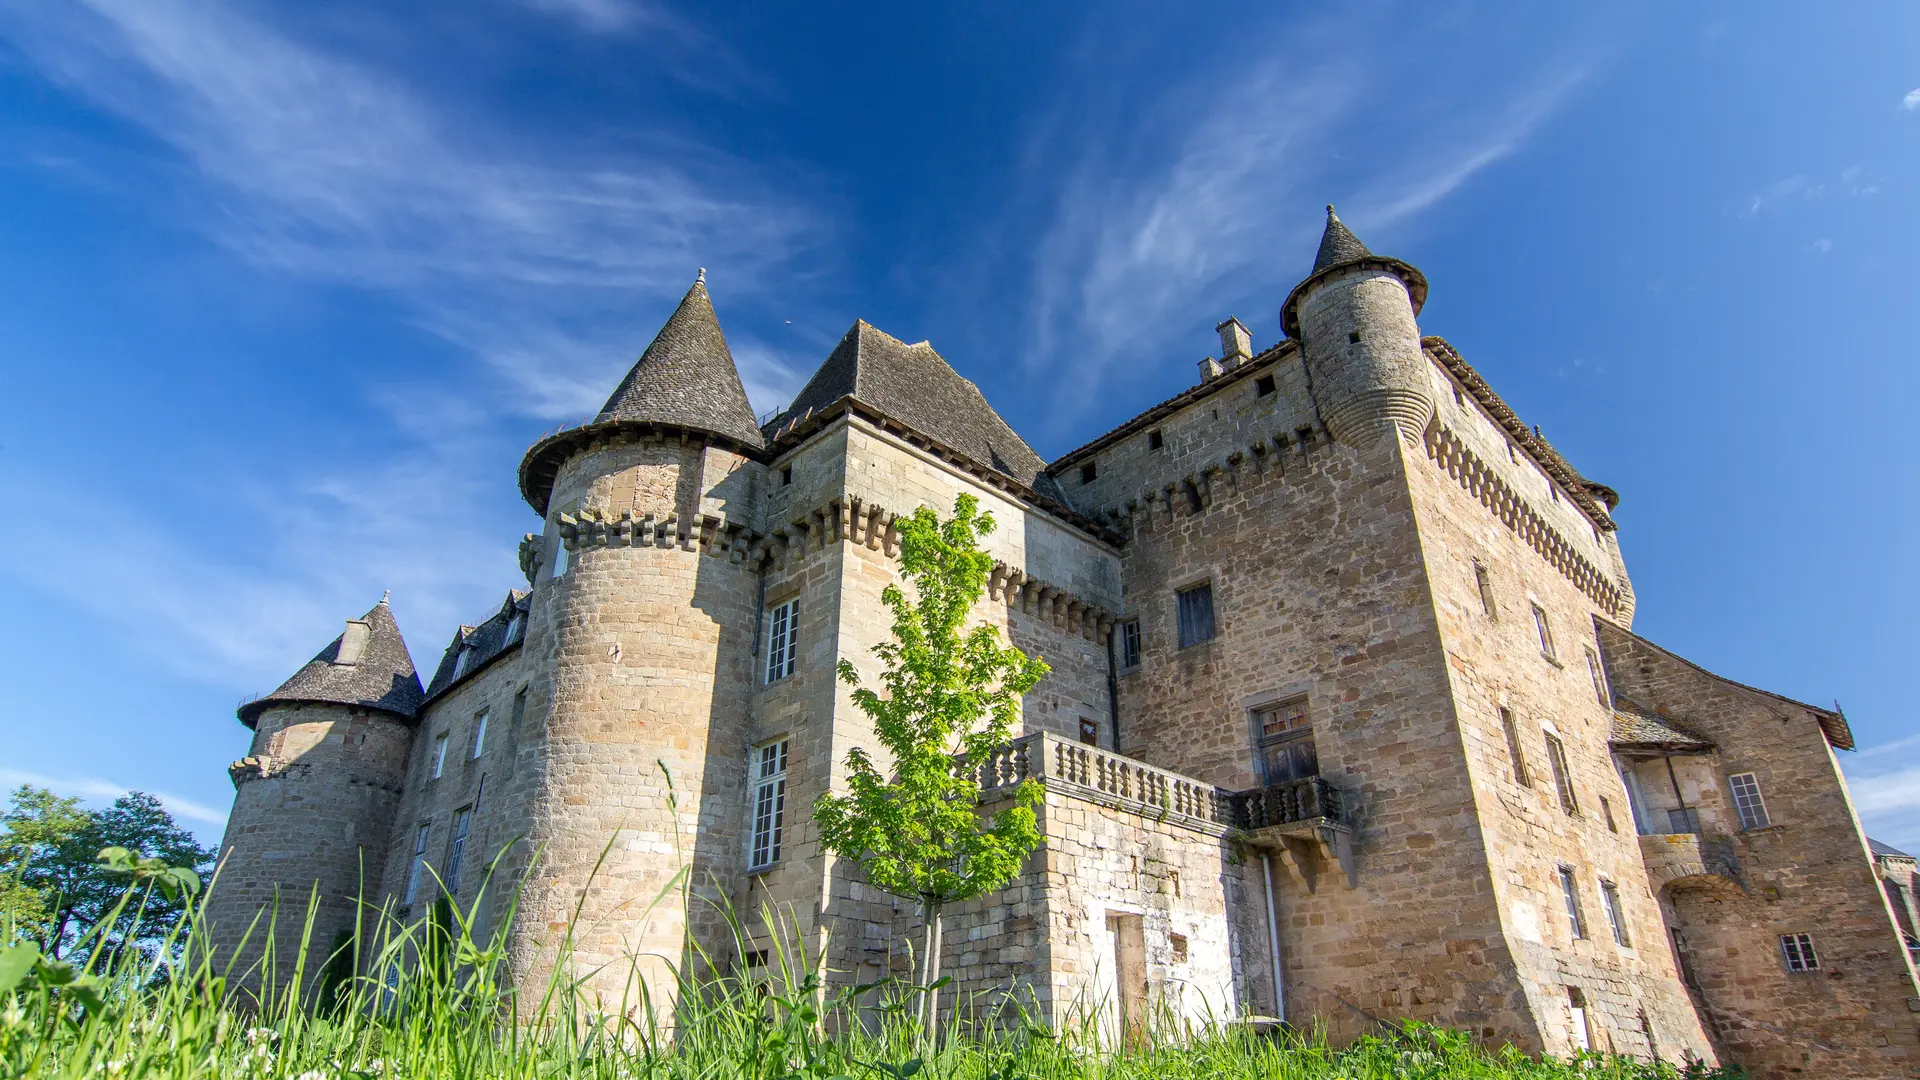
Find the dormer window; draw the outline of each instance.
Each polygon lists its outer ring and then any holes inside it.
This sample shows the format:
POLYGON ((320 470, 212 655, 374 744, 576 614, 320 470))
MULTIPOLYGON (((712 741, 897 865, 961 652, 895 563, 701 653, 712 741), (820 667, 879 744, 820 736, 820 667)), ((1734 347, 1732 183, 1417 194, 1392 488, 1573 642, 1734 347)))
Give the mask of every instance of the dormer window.
POLYGON ((464 675, 471 667, 474 650, 472 646, 462 644, 457 650, 452 677, 457 679, 464 675))
POLYGON ((509 620, 506 631, 505 640, 510 643, 519 640, 524 630, 525 616, 516 610, 509 620))

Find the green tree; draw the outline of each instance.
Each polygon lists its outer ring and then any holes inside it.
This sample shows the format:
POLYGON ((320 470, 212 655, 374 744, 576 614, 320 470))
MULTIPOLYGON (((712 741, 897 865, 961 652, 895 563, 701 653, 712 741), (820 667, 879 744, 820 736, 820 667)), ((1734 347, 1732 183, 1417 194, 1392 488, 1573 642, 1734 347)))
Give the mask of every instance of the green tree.
MULTIPOLYGON (((131 791, 101 811, 83 809, 77 799, 56 797, 50 791, 23 786, 13 793, 9 810, 0 817, 0 867, 15 890, 0 896, 32 915, 19 924, 56 958, 78 935, 106 918, 130 883, 128 876, 108 869, 98 861, 102 849, 124 847, 135 858, 157 858, 172 866, 190 867, 204 879, 216 852, 201 847, 190 833, 179 827, 155 796, 131 791)), ((133 924, 139 905, 132 905, 105 934, 105 948, 154 947, 190 900, 154 889, 147 897, 137 931, 133 924)))
POLYGON ((935 988, 939 974, 940 920, 943 907, 1000 889, 1010 882, 1040 839, 1034 811, 1042 796, 1037 782, 1023 781, 1008 804, 985 821, 977 808, 980 769, 993 753, 1007 745, 1024 695, 1050 670, 1043 661, 1001 641, 994 626, 967 625, 994 563, 978 544, 996 525, 971 496, 961 494, 948 521, 924 506, 899 524, 902 575, 915 587, 912 602, 896 585, 885 588, 882 599, 893 615, 892 639, 873 648, 883 665, 879 692, 863 685, 853 665, 842 659, 837 672, 854 689, 854 703, 872 720, 878 741, 891 754, 891 780, 860 747, 848 751, 846 795, 822 794, 813 811, 826 850, 859 864, 872 886, 919 902, 924 922, 920 979, 926 1028, 933 1031, 935 988))

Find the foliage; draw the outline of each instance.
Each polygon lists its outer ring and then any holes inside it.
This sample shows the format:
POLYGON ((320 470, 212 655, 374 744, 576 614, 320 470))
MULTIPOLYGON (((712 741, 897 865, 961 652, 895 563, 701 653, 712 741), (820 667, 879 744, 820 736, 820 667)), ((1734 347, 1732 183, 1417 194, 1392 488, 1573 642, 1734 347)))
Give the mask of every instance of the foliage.
POLYGON ((49 791, 23 786, 13 793, 9 810, 0 817, 0 871, 8 885, 0 889, 0 913, 54 960, 62 956, 83 929, 97 929, 105 949, 132 946, 151 951, 165 934, 159 930, 184 911, 188 892, 184 878, 171 875, 173 867, 191 872, 195 891, 217 853, 199 846, 191 834, 179 827, 154 795, 130 791, 104 810, 86 810, 74 798, 59 798, 49 791), (172 883, 146 891, 146 932, 134 932, 131 913, 123 911, 118 921, 109 922, 106 915, 119 903, 131 874, 155 885, 164 879, 172 883), (112 859, 102 857, 107 850, 121 853, 112 859))
POLYGON ((879 679, 884 694, 864 686, 852 663, 842 660, 838 675, 854 689, 854 703, 873 721, 876 737, 891 756, 890 781, 862 748, 848 751, 848 794, 823 794, 813 808, 824 846, 835 854, 858 862, 873 886, 936 906, 968 899, 1004 887, 1039 840, 1034 809, 1040 798, 1039 786, 1028 780, 984 828, 977 808, 979 767, 1007 743, 1023 697, 1049 669, 1044 662, 1000 641, 996 628, 986 624, 964 627, 983 592, 993 561, 977 544, 995 528, 991 515, 978 513, 977 499, 963 494, 946 522, 925 506, 899 524, 902 574, 916 588, 913 602, 895 585, 882 592, 893 618, 892 639, 873 648, 885 668, 879 679))

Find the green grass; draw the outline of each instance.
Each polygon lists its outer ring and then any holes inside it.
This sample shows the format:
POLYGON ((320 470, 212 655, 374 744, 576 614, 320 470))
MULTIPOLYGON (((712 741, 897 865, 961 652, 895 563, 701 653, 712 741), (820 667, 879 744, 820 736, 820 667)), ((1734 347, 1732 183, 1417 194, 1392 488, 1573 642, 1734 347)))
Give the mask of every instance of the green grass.
MULTIPOLYGON (((766 979, 711 978, 681 986, 675 1028, 665 1033, 643 1005, 634 1021, 619 1004, 600 1014, 565 974, 515 997, 497 936, 474 941, 471 915, 440 904, 434 917, 405 925, 383 910, 368 913, 372 932, 328 957, 303 948, 291 986, 260 986, 250 970, 224 968, 205 946, 190 909, 156 954, 106 948, 99 932, 83 935, 62 965, 34 958, 13 927, 0 926, 0 994, 0 1073, 7 1077, 132 1078, 285 1078, 289 1080, 407 1080, 432 1078, 806 1080, 1164 1080, 1372 1078, 1631 1078, 1736 1076, 1598 1056, 1570 1062, 1485 1050, 1461 1033, 1409 1023, 1337 1049, 1309 1036, 1156 1024, 1132 1046, 1104 1045, 1092 1021, 1045 1031, 1011 1001, 971 1001, 984 1020, 928 1041, 913 1018, 914 989, 894 982, 826 993, 816 964, 800 950, 775 946, 766 979)), ((145 889, 186 887, 157 867, 137 868, 125 904, 137 912, 145 889)), ((740 923, 729 915, 738 948, 745 942, 740 923)), ((262 936, 275 915, 269 911, 254 927, 262 936)), ((569 972, 564 944, 556 972, 569 972)))

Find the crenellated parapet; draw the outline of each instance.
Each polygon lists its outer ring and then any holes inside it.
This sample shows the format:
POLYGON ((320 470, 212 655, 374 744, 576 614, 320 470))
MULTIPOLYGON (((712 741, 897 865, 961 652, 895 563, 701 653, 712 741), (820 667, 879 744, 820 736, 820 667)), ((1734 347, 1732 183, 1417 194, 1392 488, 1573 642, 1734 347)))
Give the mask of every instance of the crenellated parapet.
POLYGON ((1303 427, 1291 432, 1276 432, 1265 439, 1231 451, 1218 458, 1202 462, 1198 467, 1148 486, 1122 506, 1108 507, 1094 515, 1131 539, 1145 529, 1207 512, 1221 499, 1239 495, 1253 485, 1283 481, 1289 470, 1306 467, 1317 448, 1331 441, 1323 428, 1303 427))
POLYGON ((1430 426, 1424 441, 1428 457, 1547 561, 1585 593, 1610 617, 1620 612, 1624 594, 1616 581, 1581 555, 1565 537, 1493 468, 1476 455, 1450 428, 1438 423, 1430 426))

